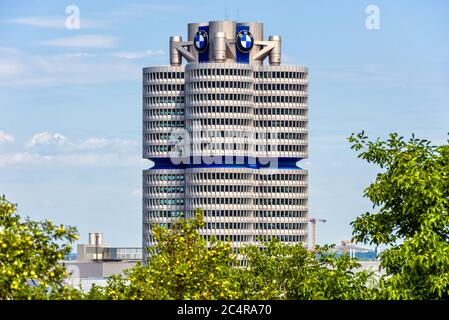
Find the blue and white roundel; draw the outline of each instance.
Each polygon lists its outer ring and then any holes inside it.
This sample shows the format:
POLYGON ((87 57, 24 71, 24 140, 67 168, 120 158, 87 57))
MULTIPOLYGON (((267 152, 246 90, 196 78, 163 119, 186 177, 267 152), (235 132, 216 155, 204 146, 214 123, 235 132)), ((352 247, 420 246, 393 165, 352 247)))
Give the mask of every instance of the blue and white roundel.
POLYGON ((206 32, 202 30, 200 30, 195 34, 194 41, 194 45, 197 51, 199 52, 203 52, 207 49, 208 43, 208 36, 206 32))
POLYGON ((236 40, 237 48, 242 52, 249 52, 252 48, 254 43, 254 39, 252 35, 249 31, 245 30, 241 30, 237 35, 236 40))

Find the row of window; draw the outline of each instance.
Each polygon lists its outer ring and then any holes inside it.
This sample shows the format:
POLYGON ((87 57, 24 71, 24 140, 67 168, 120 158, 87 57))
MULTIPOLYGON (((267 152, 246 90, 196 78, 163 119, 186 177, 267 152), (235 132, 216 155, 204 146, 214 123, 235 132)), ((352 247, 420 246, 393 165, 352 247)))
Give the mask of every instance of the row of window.
MULTIPOLYGON (((220 89, 224 88, 231 89, 246 89, 248 90, 253 89, 259 91, 265 91, 269 90, 276 91, 303 91, 303 92, 307 90, 307 85, 303 84, 287 83, 257 83, 252 86, 252 82, 248 81, 195 81, 190 83, 189 81, 188 86, 190 90, 203 89, 220 89)), ((156 93, 166 91, 185 91, 185 84, 153 84, 144 86, 146 93, 156 93)))
POLYGON ((242 69, 222 68, 215 68, 211 69, 198 69, 190 70, 189 72, 189 76, 192 77, 217 76, 242 76, 247 77, 252 76, 252 70, 246 69, 242 69))
POLYGON ((308 137, 306 133, 288 132, 257 132, 259 133, 255 133, 255 139, 265 140, 278 139, 289 139, 300 140, 304 140, 308 137))
POLYGON ((147 130, 159 128, 184 128, 184 121, 179 120, 169 121, 162 121, 156 120, 158 121, 149 121, 145 122, 145 129, 147 130))
POLYGON ((307 216, 307 211, 298 211, 294 210, 296 211, 254 211, 253 215, 254 217, 269 218, 303 218, 307 216))
POLYGON ((156 84, 152 85, 146 85, 144 86, 145 92, 146 94, 155 93, 159 93, 162 91, 175 91, 179 92, 184 91, 184 84, 156 84))
POLYGON ((224 105, 220 106, 214 105, 210 105, 206 106, 202 106, 188 107, 189 111, 189 113, 193 114, 212 113, 225 113, 252 114, 253 112, 253 108, 249 106, 234 106, 228 105, 224 106, 224 105))
MULTIPOLYGON (((213 143, 208 144, 196 144, 192 145, 192 151, 196 153, 199 152, 204 151, 204 156, 213 156, 208 152, 215 151, 213 152, 224 151, 248 151, 248 144, 242 143, 237 143, 222 145, 224 144, 213 143)), ((169 152, 175 150, 176 145, 150 145, 145 147, 147 153, 165 152, 169 152)), ((298 146, 290 146, 281 146, 276 150, 271 150, 270 147, 264 149, 263 146, 256 146, 256 151, 292 151, 305 152, 305 148, 298 146)), ((182 149, 178 149, 179 155, 182 156, 182 149)))
MULTIPOLYGON (((169 133, 145 133, 145 141, 148 143, 150 143, 156 140, 161 140, 170 141, 170 138, 171 134, 169 133)), ((174 139, 177 137, 175 136, 171 138, 174 139)))
POLYGON ((306 128, 307 124, 307 121, 287 120, 259 120, 254 122, 257 127, 281 127, 279 128, 287 127, 302 128, 306 128))
POLYGON ((307 97, 299 96, 277 96, 271 95, 269 96, 254 96, 254 102, 257 103, 294 103, 299 104, 297 103, 306 104, 308 100, 308 98, 307 97))
POLYGON ((267 210, 262 211, 256 210, 257 211, 239 210, 203 210, 204 216, 207 217, 250 217, 250 216, 258 218, 258 217, 263 218, 305 218, 307 215, 307 211, 296 211, 298 210, 291 211, 287 210, 273 211, 265 211, 267 210))
POLYGON ((189 186, 189 191, 193 193, 198 193, 209 192, 213 193, 218 192, 231 192, 244 193, 251 192, 252 190, 251 186, 245 185, 230 185, 228 184, 224 185, 220 185, 214 184, 212 185, 199 185, 189 186))
POLYGON ((235 197, 237 198, 232 197, 234 198, 194 198, 188 199, 188 201, 189 205, 202 208, 202 205, 247 205, 251 204, 249 198, 243 198, 235 197))
MULTIPOLYGON (((291 242, 295 243, 300 242, 306 242, 306 236, 302 235, 280 235, 276 236, 266 235, 257 236, 257 240, 260 241, 267 242, 274 238, 276 238, 282 242, 291 242)), ((247 242, 252 241, 252 236, 244 235, 231 235, 233 236, 225 235, 204 235, 205 240, 209 242, 213 239, 216 239, 225 242, 229 241, 236 242, 247 242)), ((155 242, 154 236, 150 235, 147 238, 149 243, 155 242)), ((165 224, 164 227, 168 227, 165 224)))
MULTIPOLYGON (((255 108, 247 106, 232 106, 228 105, 224 106, 208 105, 210 106, 201 106, 189 107, 189 111, 191 114, 214 113, 227 113, 252 114, 254 109, 254 114, 259 115, 294 115, 305 116, 307 112, 307 109, 301 108, 255 108)), ((144 113, 146 117, 154 116, 177 115, 184 115, 184 108, 164 109, 166 108, 156 108, 152 109, 145 109, 144 113)))
POLYGON ((154 80, 176 79, 184 79, 184 72, 180 71, 174 72, 167 71, 163 72, 151 72, 146 74, 146 76, 145 76, 147 81, 154 80))
POLYGON ((249 90, 253 88, 252 86, 252 82, 248 81, 194 81, 188 83, 188 87, 190 90, 199 89, 219 89, 223 88, 240 89, 245 89, 249 90))
POLYGON ((245 210, 203 210, 204 216, 207 217, 248 217, 250 213, 249 211, 245 210))
POLYGON ((151 186, 146 188, 146 194, 163 193, 184 193, 184 186, 151 186))
MULTIPOLYGON (((255 218, 305 218, 307 215, 307 211, 265 211, 229 210, 203 210, 204 216, 207 217, 222 217, 226 218, 235 217, 241 218, 242 217, 249 217, 251 216, 255 218)), ((144 216, 146 221, 152 218, 175 218, 179 217, 183 213, 180 211, 147 211, 144 216)))
POLYGON ((257 240, 267 242, 274 238, 275 238, 281 241, 282 242, 305 242, 306 240, 306 236, 302 235, 276 235, 278 236, 262 235, 264 236, 259 236, 257 240))
MULTIPOLYGON (((225 242, 229 241, 236 242, 248 242, 253 240, 253 236, 247 235, 205 235, 203 236, 207 241, 211 241, 214 238, 221 241, 225 242)), ((272 238, 276 238, 283 242, 305 242, 306 237, 302 235, 279 235, 275 236, 267 235, 256 236, 257 240, 266 242, 271 240, 272 238)))
POLYGON ((180 216, 182 212, 180 211, 146 211, 144 215, 145 220, 149 221, 147 220, 154 218, 176 218, 180 216))
MULTIPOLYGON (((248 151, 250 146, 248 143, 198 143, 192 145, 192 150, 196 152, 205 151, 212 151, 216 152, 221 151, 248 151)), ((261 144, 254 146, 254 151, 267 152, 297 152, 304 153, 308 150, 306 145, 291 144, 285 145, 267 145, 261 144)), ((153 150, 162 151, 171 151, 171 148, 157 148, 153 150)), ((209 156, 217 155, 216 153, 212 154, 208 153, 203 154, 206 155, 211 155, 209 156)), ((155 147, 164 147, 162 146, 152 146, 155 147)))
POLYGON ((147 174, 146 177, 146 181, 147 183, 151 182, 168 181, 184 181, 184 174, 147 174))
POLYGON ((254 84, 254 90, 264 90, 264 91, 268 90, 279 91, 306 91, 307 89, 307 85, 302 84, 290 83, 258 83, 254 84))
POLYGON ((207 223, 206 225, 206 229, 247 229, 253 224, 248 223, 234 222, 214 222, 210 223, 207 223))
POLYGON ((307 224, 303 223, 255 223, 254 226, 255 229, 270 230, 276 229, 281 230, 301 230, 307 228, 307 224))
POLYGON ((260 144, 262 145, 256 145, 255 147, 255 151, 272 152, 299 152, 303 153, 307 151, 307 146, 305 145, 292 144, 284 145, 266 145, 260 144))
POLYGON ((146 105, 147 107, 155 104, 184 104, 184 97, 183 95, 181 96, 160 96, 146 97, 145 99, 146 105))
POLYGON ((172 146, 162 145, 149 145, 151 146, 147 146, 146 149, 147 154, 152 153, 163 152, 167 152, 172 151, 172 146))
POLYGON ((299 205, 303 206, 307 204, 307 200, 305 199, 298 199, 278 198, 267 198, 259 199, 261 198, 257 198, 255 199, 254 200, 254 204, 257 205, 280 205, 278 206, 285 205, 292 205, 296 206, 299 205))
MULTIPOLYGON (((191 77, 206 76, 223 76, 227 75, 232 76, 252 76, 252 70, 246 69, 218 68, 214 68, 212 69, 198 69, 190 70, 189 74, 191 77)), ((287 71, 254 71, 254 77, 264 79, 272 78, 283 79, 287 78, 292 79, 307 79, 307 73, 303 72, 287 71)), ((151 72, 146 74, 146 81, 153 80, 178 79, 184 79, 184 72, 182 71, 173 72, 169 71, 164 71, 162 72, 151 72)))
POLYGON ((156 108, 154 109, 148 109, 144 110, 144 113, 145 117, 164 116, 180 116, 184 115, 184 108, 165 109, 163 108, 156 108))
POLYGON ((252 176, 253 175, 248 173, 234 172, 205 172, 201 173, 197 173, 191 174, 189 176, 189 180, 195 182, 199 181, 200 180, 233 180, 245 180, 243 181, 249 180, 252 176))
POLYGON ((307 175, 305 174, 287 174, 277 173, 275 174, 256 174, 255 176, 255 180, 262 181, 307 181, 307 175))
POLYGON ((255 115, 288 115, 305 116, 307 113, 307 109, 303 108, 285 108, 279 107, 275 106, 277 107, 267 108, 254 108, 254 111, 255 115))
POLYGON ((230 126, 252 126, 253 122, 253 120, 240 118, 210 118, 206 119, 195 119, 195 123, 203 127, 204 126, 225 126, 223 125, 230 126))
POLYGON ((302 186, 259 186, 255 187, 254 191, 260 193, 299 193, 301 194, 306 193, 307 189, 306 187, 302 186))
POLYGON ((254 78, 261 79, 268 79, 270 78, 283 79, 287 78, 292 79, 307 79, 307 73, 303 72, 287 71, 256 71, 258 72, 254 72, 254 78))
POLYGON ((178 198, 180 199, 146 199, 145 202, 147 207, 149 207, 157 205, 175 205, 180 206, 184 205, 184 199, 182 198, 178 198))
MULTIPOLYGON (((254 121, 250 119, 234 118, 209 118, 207 119, 195 119, 195 125, 206 126, 252 126, 254 121)), ((297 128, 307 128, 307 121, 283 120, 260 120, 255 122, 256 127, 263 128, 261 127, 268 128, 275 127, 286 128, 290 127, 297 128)), ((153 121, 145 121, 145 129, 148 130, 158 128, 184 128, 184 121, 180 120, 175 120, 171 121, 167 120, 157 120, 153 121)))
MULTIPOLYGON (((306 194, 307 188, 303 186, 257 186, 253 188, 248 185, 198 185, 196 186, 189 186, 189 193, 203 193, 207 192, 212 193, 220 193, 218 192, 227 193, 247 193, 251 192, 260 193, 287 193, 306 194)), ((153 186, 147 188, 145 194, 147 195, 157 193, 162 193, 166 194, 173 193, 184 193, 184 186, 153 186)))
MULTIPOLYGON (((204 216, 207 217, 220 218, 218 217, 229 218, 245 218, 249 217, 260 218, 307 218, 307 211, 265 211, 231 210, 203 210, 204 216)), ((149 219, 158 218, 175 218, 179 217, 183 213, 180 211, 175 211, 146 211, 144 217, 147 222, 149 219)))
MULTIPOLYGON (((201 173, 195 173, 189 174, 189 181, 193 182, 197 182, 207 180, 240 180, 247 181, 254 177, 255 180, 260 181, 307 181, 307 175, 305 174, 282 173, 268 174, 254 174, 238 172, 203 172, 201 173)), ((171 181, 184 181, 184 174, 152 174, 146 174, 146 182, 171 181)))
POLYGON ((206 94, 200 93, 202 94, 188 94, 187 96, 187 100, 192 103, 193 102, 201 102, 214 100, 218 101, 234 101, 253 102, 253 95, 248 94, 232 93, 210 93, 206 94))
MULTIPOLYGON (((190 99, 189 102, 196 102, 213 101, 211 100, 220 101, 239 101, 244 102, 267 103, 287 103, 306 104, 308 100, 308 97, 290 96, 254 96, 246 94, 231 94, 225 93, 219 94, 215 94, 200 94, 188 95, 190 99)), ((184 96, 166 97, 168 96, 155 96, 153 97, 147 97, 145 101, 147 107, 156 104, 184 104, 184 96)))

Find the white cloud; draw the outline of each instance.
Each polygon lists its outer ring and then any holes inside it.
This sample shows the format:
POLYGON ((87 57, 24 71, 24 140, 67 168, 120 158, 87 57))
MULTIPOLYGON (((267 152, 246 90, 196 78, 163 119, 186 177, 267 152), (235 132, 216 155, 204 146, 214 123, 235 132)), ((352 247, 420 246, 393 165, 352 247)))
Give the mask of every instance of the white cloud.
POLYGON ((32 148, 40 146, 58 146, 58 147, 67 145, 68 143, 68 139, 63 135, 59 133, 41 132, 43 133, 40 133, 34 134, 30 141, 27 142, 25 146, 29 148, 32 148))
MULTIPOLYGON (((23 25, 32 27, 43 28, 65 28, 66 26, 65 24, 66 16, 30 16, 28 17, 19 17, 11 19, 4 20, 4 22, 12 24, 23 25)), ((92 20, 81 17, 80 22, 80 29, 87 28, 103 28, 108 25, 103 21, 92 20)))
POLYGON ((80 151, 98 151, 105 150, 126 151, 126 150, 137 146, 137 142, 132 140, 122 139, 90 138, 77 142, 69 139, 60 133, 43 132, 34 134, 30 140, 24 146, 28 148, 47 147, 52 147, 60 151, 63 150, 67 152, 80 151))
MULTIPOLYGON (((72 140, 60 133, 42 132, 33 135, 29 141, 24 146, 26 150, 20 150, 8 153, 4 152, 0 154, 0 167, 19 166, 31 165, 34 166, 66 166, 111 167, 141 167, 142 163, 136 141, 123 139, 90 138, 83 140, 72 140)), ((12 136, 0 131, 0 140, 13 141, 12 136)))
POLYGON ((12 166, 29 163, 34 163, 37 158, 39 157, 38 155, 27 152, 18 152, 20 153, 4 154, 0 154, 0 167, 5 167, 12 166))
POLYGON ((130 140, 116 139, 94 138, 90 138, 82 142, 79 146, 79 148, 83 150, 91 150, 108 148, 121 149, 125 149, 130 147, 134 147, 138 144, 134 141, 130 140))
POLYGON ((102 35, 82 35, 78 36, 54 39, 43 41, 42 44, 50 46, 64 47, 71 48, 112 48, 117 46, 117 39, 113 37, 102 35))
POLYGON ((105 53, 67 52, 49 56, 31 55, 26 54, 14 48, 10 48, 0 47, 0 85, 9 87, 34 86, 52 86, 106 83, 127 81, 139 82, 141 78, 142 66, 128 59, 118 58, 111 53, 105 53))
POLYGON ((14 137, 12 135, 0 130, 0 144, 9 143, 15 142, 13 141, 15 140, 14 137))
POLYGON ((142 59, 142 58, 154 56, 159 55, 163 55, 165 52, 162 50, 147 50, 142 52, 130 51, 125 51, 113 53, 113 56, 121 58, 130 59, 142 59))
POLYGON ((0 154, 0 167, 41 166, 72 166, 95 167, 140 167, 140 160, 137 155, 109 153, 107 154, 68 154, 46 155, 28 152, 16 152, 18 153, 0 154))

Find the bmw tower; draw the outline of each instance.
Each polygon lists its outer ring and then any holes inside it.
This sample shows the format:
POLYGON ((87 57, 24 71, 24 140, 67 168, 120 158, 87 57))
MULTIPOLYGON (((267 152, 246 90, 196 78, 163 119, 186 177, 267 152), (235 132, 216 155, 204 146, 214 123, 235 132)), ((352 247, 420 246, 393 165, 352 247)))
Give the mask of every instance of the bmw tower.
POLYGON ((308 172, 299 166, 308 155, 308 69, 304 66, 281 65, 281 36, 275 35, 264 38, 262 22, 211 21, 204 23, 188 23, 186 41, 180 36, 171 36, 169 44, 170 65, 143 68, 143 157, 152 161, 154 165, 143 172, 143 248, 154 245, 152 228, 155 224, 169 227, 182 211, 186 217, 191 216, 196 208, 203 209, 206 225, 200 232, 207 240, 212 237, 231 242, 233 248, 275 237, 285 243, 307 243, 308 187, 308 172))

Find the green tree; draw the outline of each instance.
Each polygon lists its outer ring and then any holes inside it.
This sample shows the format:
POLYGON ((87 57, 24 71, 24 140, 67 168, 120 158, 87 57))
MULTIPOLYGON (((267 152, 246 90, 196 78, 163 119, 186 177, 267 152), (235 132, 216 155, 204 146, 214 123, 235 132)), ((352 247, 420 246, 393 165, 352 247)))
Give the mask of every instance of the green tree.
POLYGON ((371 292, 366 285, 370 277, 369 272, 354 272, 361 264, 347 255, 337 256, 331 252, 332 246, 317 246, 315 252, 310 252, 301 244, 284 244, 277 240, 266 242, 262 251, 259 246, 253 245, 246 247, 244 252, 249 268, 239 269, 242 297, 250 299, 297 299, 301 300, 324 299, 362 299, 370 297, 371 292))
POLYGON ((383 171, 378 174, 374 182, 365 189, 364 196, 372 201, 374 212, 368 212, 360 216, 352 223, 354 240, 366 243, 383 244, 389 247, 381 256, 381 265, 386 271, 386 276, 381 279, 379 298, 398 299, 428 299, 449 298, 449 149, 449 145, 434 146, 427 140, 412 138, 406 141, 396 133, 390 135, 386 141, 379 139, 372 141, 362 132, 348 138, 353 148, 359 153, 359 157, 380 167, 383 171))
POLYGON ((180 218, 169 228, 153 226, 153 234, 157 244, 150 249, 149 258, 146 265, 138 265, 126 272, 126 277, 114 276, 108 280, 108 285, 104 288, 94 287, 88 297, 96 299, 228 299, 237 298, 237 286, 232 265, 236 262, 236 258, 229 244, 213 239, 208 246, 206 241, 199 233, 198 229, 204 227, 204 218, 201 210, 196 210, 194 218, 190 219, 180 218))
POLYGON ((193 219, 181 218, 169 229, 154 226, 153 233, 157 243, 151 250, 147 265, 138 265, 126 271, 126 277, 114 276, 109 279, 106 287, 94 286, 88 295, 90 299, 298 299, 358 299, 370 297, 371 292, 366 286, 369 276, 367 272, 356 273, 355 269, 361 265, 347 255, 337 257, 331 253, 331 246, 318 247, 315 253, 309 252, 302 244, 292 245, 283 244, 277 240, 266 242, 264 250, 260 250, 260 246, 256 245, 249 246, 240 252, 248 266, 241 267, 229 244, 215 240, 208 245, 204 238, 199 234, 198 229, 204 227, 204 219, 201 211, 197 210, 193 219))
POLYGON ((5 299, 68 299, 81 297, 80 293, 65 286, 63 281, 66 276, 66 268, 57 262, 70 252, 71 248, 70 244, 78 238, 75 228, 55 224, 50 221, 39 222, 28 219, 23 220, 16 212, 17 206, 9 202, 3 195, 0 199, 0 300, 5 299))

